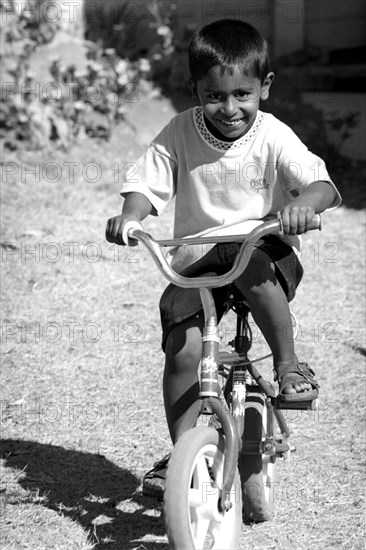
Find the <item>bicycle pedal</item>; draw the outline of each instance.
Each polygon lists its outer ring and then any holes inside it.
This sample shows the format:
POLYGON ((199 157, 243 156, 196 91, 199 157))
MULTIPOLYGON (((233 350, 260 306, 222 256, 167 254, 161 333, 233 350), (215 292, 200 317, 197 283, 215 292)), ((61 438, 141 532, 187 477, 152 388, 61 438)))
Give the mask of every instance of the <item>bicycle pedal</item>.
POLYGON ((277 456, 278 455, 282 455, 291 451, 291 448, 289 444, 285 443, 276 443, 275 448, 277 456))
POLYGON ((277 397, 272 400, 273 405, 275 409, 284 410, 315 410, 317 407, 317 400, 301 401, 290 402, 282 401, 277 397))

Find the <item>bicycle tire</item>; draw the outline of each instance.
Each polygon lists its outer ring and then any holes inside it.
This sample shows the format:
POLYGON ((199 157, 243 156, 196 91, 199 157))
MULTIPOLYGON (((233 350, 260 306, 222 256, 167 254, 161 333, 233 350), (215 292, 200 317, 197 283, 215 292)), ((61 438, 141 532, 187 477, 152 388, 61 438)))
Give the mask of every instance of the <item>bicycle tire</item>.
POLYGON ((164 496, 164 509, 166 528, 171 550, 223 550, 237 550, 239 546, 239 541, 242 522, 242 504, 239 474, 237 469, 231 493, 232 508, 224 513, 219 510, 219 488, 222 481, 225 447, 225 438, 214 429, 209 427, 199 426, 186 431, 180 438, 175 446, 168 464, 164 496))
MULTIPOLYGON (((277 471, 276 455, 267 455, 259 453, 257 454, 241 454, 239 457, 239 467, 241 479, 243 506, 243 510, 244 514, 248 520, 259 522, 268 521, 272 516, 275 504, 277 471)), ((246 404, 245 417, 244 440, 254 442, 259 445, 266 438, 267 422, 267 409, 264 396, 259 391, 248 394, 246 404)))

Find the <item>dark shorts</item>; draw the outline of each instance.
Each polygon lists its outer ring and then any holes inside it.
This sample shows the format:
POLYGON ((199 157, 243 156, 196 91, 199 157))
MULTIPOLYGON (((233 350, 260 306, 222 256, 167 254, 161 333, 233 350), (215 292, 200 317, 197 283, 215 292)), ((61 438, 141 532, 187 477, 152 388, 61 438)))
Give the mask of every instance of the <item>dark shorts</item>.
MULTIPOLYGON (((164 351, 168 334, 174 327, 195 316, 202 310, 202 306, 198 289, 183 288, 170 284, 165 290, 160 301, 160 311, 163 334, 162 339, 162 346, 164 351)), ((275 274, 285 293, 289 302, 294 298, 296 289, 303 275, 303 269, 296 255, 290 247, 276 236, 270 235, 258 241, 256 247, 266 253, 271 259, 275 266, 275 274)), ((230 270, 242 243, 218 243, 205 256, 184 270, 181 275, 187 276, 220 275, 230 270)), ((213 293, 218 319, 224 314, 228 286, 213 289, 213 293)))

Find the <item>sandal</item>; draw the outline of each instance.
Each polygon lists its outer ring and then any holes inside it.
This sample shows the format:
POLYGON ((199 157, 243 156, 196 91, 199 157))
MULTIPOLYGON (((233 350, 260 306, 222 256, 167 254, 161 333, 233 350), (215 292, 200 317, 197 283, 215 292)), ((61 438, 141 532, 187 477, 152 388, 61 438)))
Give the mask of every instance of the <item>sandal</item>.
POLYGON ((143 480, 143 495, 156 498, 162 501, 164 492, 165 484, 165 479, 168 462, 170 457, 170 452, 160 460, 155 463, 153 468, 144 475, 143 480))
POLYGON ((307 401, 309 402, 317 399, 319 392, 318 393, 319 383, 314 379, 315 374, 314 372, 307 363, 300 363, 298 362, 296 366, 290 366, 285 365, 281 366, 276 370, 274 372, 274 380, 279 382, 279 392, 278 396, 281 402, 294 403, 307 401), (289 385, 298 383, 303 381, 307 381, 312 386, 312 390, 304 390, 300 392, 292 393, 283 393, 284 387, 289 385))

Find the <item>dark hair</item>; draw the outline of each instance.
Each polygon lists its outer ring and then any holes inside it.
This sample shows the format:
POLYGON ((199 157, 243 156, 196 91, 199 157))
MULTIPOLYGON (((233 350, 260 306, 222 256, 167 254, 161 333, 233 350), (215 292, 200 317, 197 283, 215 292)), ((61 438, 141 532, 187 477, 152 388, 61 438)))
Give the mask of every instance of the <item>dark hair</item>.
POLYGON ((231 19, 224 19, 211 23, 194 33, 189 48, 189 66, 191 78, 195 81, 202 79, 213 65, 221 65, 223 71, 232 71, 235 66, 239 66, 244 74, 259 78, 262 84, 269 71, 269 63, 267 42, 254 27, 243 21, 231 19))

